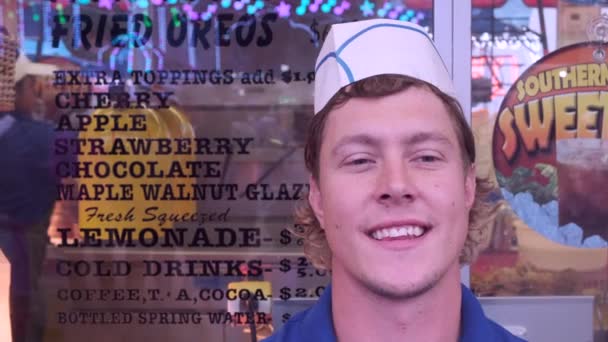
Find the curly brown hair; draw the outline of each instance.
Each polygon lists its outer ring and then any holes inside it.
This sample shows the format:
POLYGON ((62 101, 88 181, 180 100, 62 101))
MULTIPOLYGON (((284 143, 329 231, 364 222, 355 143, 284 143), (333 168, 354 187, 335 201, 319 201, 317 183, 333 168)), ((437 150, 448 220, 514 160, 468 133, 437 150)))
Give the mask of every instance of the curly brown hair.
MULTIPOLYGON (((320 112, 313 116, 308 128, 305 150, 305 165, 315 181, 319 182, 320 151, 324 133, 324 129, 328 116, 332 110, 344 104, 351 98, 376 98, 395 94, 412 87, 426 88, 439 97, 446 106, 456 130, 465 168, 471 166, 475 161, 475 152, 474 137, 471 129, 464 117, 462 108, 457 100, 441 91, 435 86, 421 80, 401 75, 387 75, 374 76, 361 80, 341 89, 320 112)), ((488 224, 496 214, 500 206, 491 203, 486 200, 487 196, 493 189, 492 183, 488 179, 476 177, 476 187, 475 200, 469 214, 469 228, 467 237, 460 256, 460 264, 467 264, 474 260, 479 251, 479 247, 489 237, 488 224)), ((292 233, 304 240, 304 253, 314 266, 321 269, 331 270, 331 260, 332 254, 326 238, 325 233, 316 217, 306 194, 297 205, 294 216, 295 224, 292 233)))

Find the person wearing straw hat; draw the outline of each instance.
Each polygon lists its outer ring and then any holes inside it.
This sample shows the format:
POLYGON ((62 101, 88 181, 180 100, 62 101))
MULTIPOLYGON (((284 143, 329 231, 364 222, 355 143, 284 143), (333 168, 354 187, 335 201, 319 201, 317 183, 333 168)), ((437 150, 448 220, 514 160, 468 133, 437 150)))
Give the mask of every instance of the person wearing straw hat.
MULTIPOLYGON (((54 108, 48 108, 39 93, 39 88, 36 83, 42 80, 50 80, 53 76, 53 72, 58 69, 55 65, 42 63, 33 63, 25 54, 21 53, 17 60, 15 68, 15 84, 16 98, 15 102, 16 112, 38 121, 49 121, 47 112, 54 108)), ((47 86, 50 88, 50 84, 47 86)))
POLYGON ((469 289, 460 283, 460 267, 473 259, 485 235, 484 226, 494 209, 482 200, 490 188, 487 181, 476 178, 474 139, 455 94, 450 76, 431 39, 420 26, 395 20, 374 19, 333 25, 322 47, 315 66, 314 115, 310 124, 305 152, 305 162, 310 175, 310 190, 307 198, 295 212, 296 234, 304 239, 304 252, 315 266, 331 271, 331 282, 314 306, 294 316, 265 341, 359 342, 364 341, 484 342, 493 341, 523 341, 485 316, 479 302, 469 289))
POLYGON ((15 90, 19 84, 23 85, 23 105, 32 100, 31 91, 23 81, 27 75, 51 76, 53 66, 32 63, 25 55, 18 53, 18 43, 8 35, 8 30, 0 28, 0 59, 5 65, 7 72, 0 77, 0 87, 3 91, 3 96, 0 102, 0 166, 0 208, 0 249, 11 264, 10 286, 9 291, 12 340, 16 342, 29 341, 42 341, 44 318, 43 292, 39 290, 38 283, 48 241, 46 233, 55 198, 55 187, 57 182, 52 165, 52 155, 51 150, 54 134, 52 125, 32 120, 30 115, 14 107, 18 101, 14 98, 20 96, 15 90))

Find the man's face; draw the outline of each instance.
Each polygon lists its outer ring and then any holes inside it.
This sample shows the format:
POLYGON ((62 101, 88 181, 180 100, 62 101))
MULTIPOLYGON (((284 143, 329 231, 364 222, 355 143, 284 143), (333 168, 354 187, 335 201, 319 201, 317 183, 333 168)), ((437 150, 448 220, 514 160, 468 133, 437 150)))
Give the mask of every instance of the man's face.
POLYGON ((460 253, 468 231, 468 214, 474 200, 475 186, 474 167, 464 168, 456 132, 446 107, 437 96, 427 89, 412 88, 398 94, 376 99, 351 99, 344 105, 332 111, 327 119, 320 156, 320 179, 317 185, 311 177, 310 202, 326 234, 332 253, 333 277, 347 277, 380 295, 396 298, 407 298, 422 293, 435 285, 448 270, 458 269, 460 253))

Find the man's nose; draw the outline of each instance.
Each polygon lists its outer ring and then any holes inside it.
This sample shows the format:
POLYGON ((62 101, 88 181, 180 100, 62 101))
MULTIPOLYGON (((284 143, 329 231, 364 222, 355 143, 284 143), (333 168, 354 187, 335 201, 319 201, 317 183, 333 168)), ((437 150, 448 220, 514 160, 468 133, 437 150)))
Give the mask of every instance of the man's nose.
POLYGON ((411 170, 408 169, 407 162, 401 158, 396 158, 393 160, 387 160, 382 164, 381 171, 378 176, 377 197, 379 202, 386 204, 398 204, 402 202, 412 202, 417 196, 416 185, 411 170))

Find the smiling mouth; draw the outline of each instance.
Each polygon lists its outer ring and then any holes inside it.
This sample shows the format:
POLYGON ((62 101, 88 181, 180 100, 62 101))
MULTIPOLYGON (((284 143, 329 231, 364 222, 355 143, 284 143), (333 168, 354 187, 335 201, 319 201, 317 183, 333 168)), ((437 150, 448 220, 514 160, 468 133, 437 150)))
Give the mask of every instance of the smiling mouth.
POLYGON ((371 238, 380 241, 400 240, 409 239, 415 239, 419 238, 423 236, 430 230, 430 226, 412 225, 403 225, 401 226, 397 226, 378 229, 371 231, 366 234, 371 238))

